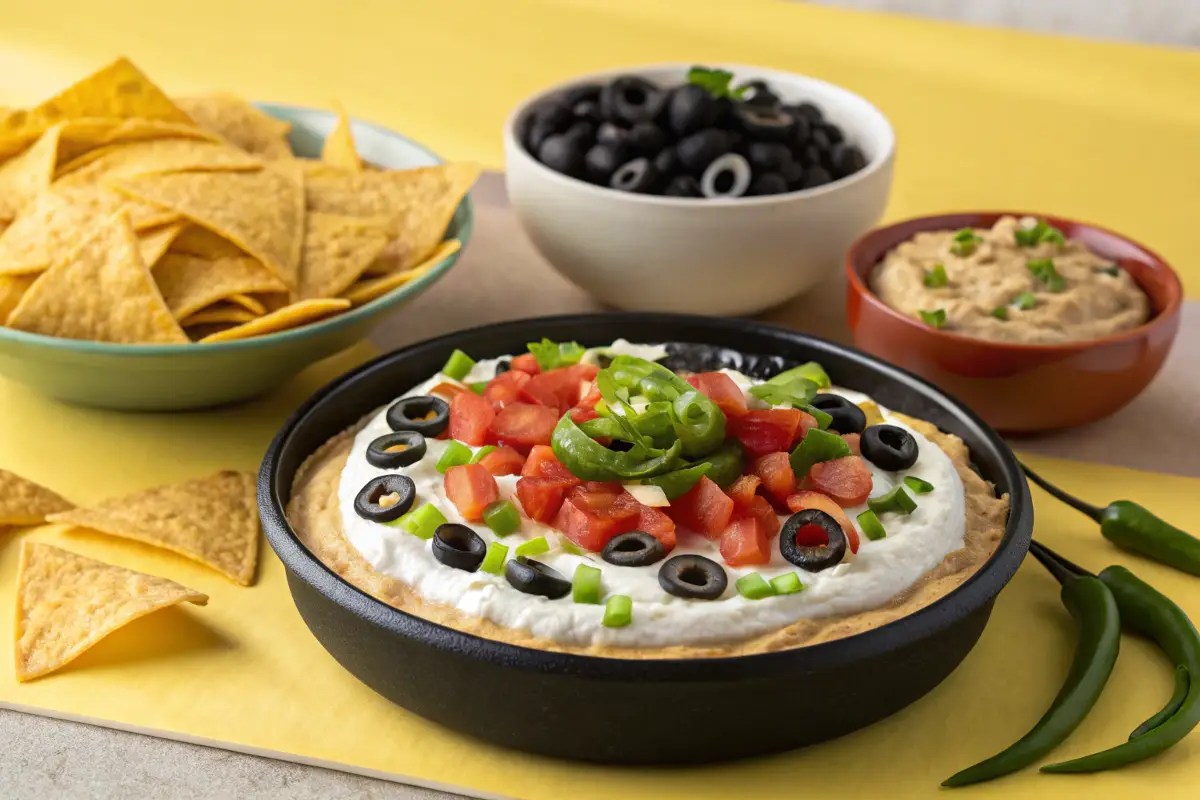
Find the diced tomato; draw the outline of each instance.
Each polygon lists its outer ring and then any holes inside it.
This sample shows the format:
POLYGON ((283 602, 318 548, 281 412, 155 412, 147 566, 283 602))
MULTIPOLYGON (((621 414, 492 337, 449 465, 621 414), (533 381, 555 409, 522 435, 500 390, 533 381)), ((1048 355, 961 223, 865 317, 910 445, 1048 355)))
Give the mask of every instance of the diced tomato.
POLYGON ((494 476, 521 474, 526 458, 509 446, 501 446, 480 458, 478 462, 494 476))
POLYGON ((720 552, 726 563, 731 566, 742 566, 767 564, 770 560, 770 547, 767 535, 760 520, 754 516, 734 520, 720 535, 720 552))
POLYGON ((763 486, 770 500, 781 507, 786 505, 788 496, 796 490, 797 481, 789 459, 788 452, 776 452, 761 456, 754 461, 751 468, 751 472, 762 480, 763 486))
MULTIPOLYGON (((568 368, 580 384, 580 389, 579 398, 585 396, 591 389, 595 388, 593 383, 600 369, 597 365, 579 363, 568 368), (585 390, 585 384, 589 385, 585 390)), ((576 402, 579 402, 578 397, 576 402)))
POLYGON ((481 521, 484 508, 499 498, 498 488, 494 478, 482 465, 477 463, 450 467, 445 474, 444 485, 447 496, 467 521, 481 521))
POLYGON ((742 475, 728 488, 727 493, 735 503, 735 515, 742 516, 748 514, 755 498, 757 497, 757 490, 761 482, 758 475, 742 475))
POLYGON ((530 477, 554 478, 576 484, 581 483, 555 455, 552 447, 545 445, 537 445, 532 448, 521 472, 521 476, 530 477))
POLYGON ((563 502, 565 492, 574 485, 564 480, 549 478, 536 478, 522 477, 517 481, 516 488, 518 499, 526 515, 539 522, 548 523, 553 520, 563 502))
POLYGON ((710 538, 716 538, 728 525, 734 510, 734 501, 721 490, 719 486, 705 475, 685 494, 673 500, 667 512, 675 522, 710 538))
POLYGON ((568 412, 571 418, 576 424, 580 424, 598 418, 599 414, 594 407, 577 406, 568 412))
POLYGON ((450 437, 473 446, 477 446, 485 444, 489 427, 496 415, 496 411, 488 400, 469 391, 456 394, 450 403, 448 428, 450 437))
POLYGON ((583 394, 578 404, 579 407, 594 408, 602 398, 599 388, 593 378, 587 389, 583 394))
POLYGON ((580 364, 551 370, 535 375, 522 388, 522 393, 525 399, 539 404, 558 409, 564 413, 579 402, 584 392, 584 386, 594 379, 598 368, 593 365, 584 365, 580 364))
POLYGON ((873 486, 872 475, 864 460, 859 456, 852 455, 828 461, 816 463, 810 470, 807 479, 811 488, 828 496, 843 507, 852 507, 866 502, 873 486))
MULTIPOLYGON (((793 513, 806 509, 815 509, 823 511, 833 517, 842 528, 846 536, 851 552, 857 553, 859 546, 859 537, 857 531, 849 517, 841 507, 830 498, 823 494, 812 491, 800 491, 787 498, 787 506, 793 513)), ((799 544, 809 546, 816 546, 827 543, 827 538, 822 535, 817 541, 802 541, 797 536, 799 544)))
POLYGON ((676 526, 674 521, 660 509, 639 504, 639 517, 636 527, 658 539, 668 553, 676 546, 676 526))
POLYGON ((778 514, 770 502, 764 497, 756 495, 751 502, 747 512, 738 516, 751 516, 759 520, 768 538, 772 538, 780 532, 781 524, 778 514))
POLYGON ((558 421, 559 415, 556 409, 527 403, 513 402, 496 412, 490 424, 488 438, 497 444, 509 445, 519 452, 528 453, 533 446, 540 444, 549 445, 554 428, 558 421))
POLYGON ((510 364, 510 370, 515 370, 524 372, 530 375, 537 375, 541 371, 535 356, 531 353, 527 353, 512 358, 510 364))
POLYGON ((447 399, 451 399, 458 394, 468 390, 464 387, 457 384, 447 382, 443 382, 434 386, 427 394, 438 395, 447 399))
POLYGON ((861 455, 860 446, 860 441, 861 435, 856 433, 850 433, 848 434, 842 434, 842 438, 845 440, 853 455, 857 456, 861 455))
POLYGON ((527 373, 515 370, 509 370, 493 378, 488 384, 483 393, 483 397, 498 408, 520 399, 522 388, 531 380, 531 376, 527 373))
POLYGON ((727 374, 720 372, 707 372, 689 376, 686 380, 702 394, 711 400, 728 416, 736 416, 747 412, 747 405, 745 395, 733 380, 727 374))
POLYGON ((640 517, 640 505, 623 491, 613 492, 606 489, 590 489, 588 483, 568 490, 552 524, 577 545, 592 552, 599 552, 615 535, 635 529, 640 517))
POLYGON ((803 432, 807 430, 805 417, 812 423, 811 428, 816 426, 816 420, 804 412, 793 408, 782 408, 778 409, 754 409, 727 420, 727 435, 739 439, 750 456, 758 456, 778 451, 788 450, 794 441, 802 438, 803 432))

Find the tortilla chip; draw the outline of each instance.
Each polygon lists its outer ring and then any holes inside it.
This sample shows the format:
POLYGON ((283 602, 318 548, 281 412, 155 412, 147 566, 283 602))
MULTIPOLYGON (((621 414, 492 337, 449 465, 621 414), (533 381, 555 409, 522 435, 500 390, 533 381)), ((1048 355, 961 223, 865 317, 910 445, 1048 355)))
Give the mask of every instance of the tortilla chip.
POLYGON ((196 313, 180 321, 183 328, 189 328, 201 325, 230 324, 242 324, 252 321, 259 316, 239 306, 229 303, 213 305, 196 313))
POLYGON ((188 224, 184 222, 176 222, 162 227, 139 232, 139 246, 143 261, 151 271, 167 251, 174 240, 188 224))
POLYGON ((306 200, 308 210, 359 217, 388 217, 393 221, 391 229, 396 241, 388 249, 394 251, 394 270, 404 270, 423 262, 443 238, 455 211, 481 171, 475 164, 445 164, 440 166, 398 171, 368 171, 357 173, 332 168, 327 165, 322 169, 307 168, 305 184, 306 200))
POLYGON ((190 223, 171 245, 170 252, 196 256, 212 260, 223 258, 234 258, 244 257, 248 256, 241 248, 209 230, 190 223))
POLYGON ((62 185, 79 185, 99 182, 104 179, 130 178, 143 175, 189 171, 252 171, 261 169, 263 161, 228 144, 189 139, 172 139, 171 138, 109 145, 91 150, 59 168, 57 182, 62 185))
POLYGON ((226 300, 241 307, 248 311, 255 316, 260 316, 267 313, 266 306, 257 298, 247 294, 240 294, 230 295, 226 300))
POLYGON ((312 212, 307 215, 303 252, 301 257, 299 299, 306 299, 337 296, 357 280, 389 243, 390 237, 384 227, 388 220, 373 220, 312 212))
POLYGON ((323 162, 355 172, 363 172, 363 164, 357 152, 353 136, 350 119, 340 104, 335 103, 337 122, 324 141, 321 156, 323 162))
POLYGON ((66 164, 91 150, 109 145, 169 138, 216 142, 221 143, 222 139, 215 134, 189 124, 143 119, 93 119, 85 118, 67 121, 64 126, 59 149, 59 164, 66 164))
POLYGON ((0 469, 0 525, 35 525, 44 522, 47 515, 68 510, 74 507, 71 503, 49 489, 6 470, 0 469))
POLYGON ((445 259, 459 251, 462 243, 454 238, 443 242, 428 258, 424 263, 410 269, 390 274, 383 277, 360 281, 341 294, 356 307, 372 301, 421 276, 445 259))
POLYGON ((303 218, 304 198, 301 171, 289 162, 272 162, 269 167, 253 172, 198 172, 152 175, 114 181, 110 184, 132 197, 168 208, 232 242, 267 266, 293 291, 297 288, 300 250, 303 244, 303 218))
POLYGON ((49 516, 50 521, 82 527, 169 550, 206 565, 244 586, 252 585, 258 552, 259 524, 256 501, 256 478, 251 472, 221 471, 207 477, 161 486, 115 499, 110 499, 88 508, 79 508, 49 516))
POLYGON ((30 287, 9 317, 8 324, 12 328, 55 337, 122 343, 187 343, 187 338, 170 312, 141 256, 138 241, 127 212, 120 211, 99 226, 94 235, 62 260, 56 262, 30 287))
POLYGON ((212 334, 201 339, 201 343, 212 343, 239 340, 274 333, 308 324, 319 319, 348 309, 352 305, 348 299, 310 299, 300 301, 271 312, 248 323, 212 334))
POLYGON ((83 240, 92 235, 100 224, 121 209, 127 211, 136 231, 168 224, 180 218, 176 212, 138 201, 101 187, 86 186, 81 187, 54 187, 39 194, 0 237, 0 274, 24 274, 41 272, 79 247, 83 240))
POLYGON ((0 325, 6 325, 8 317, 12 311, 37 278, 38 274, 29 274, 25 275, 0 275, 0 325))
POLYGON ((205 96, 175 98, 176 104, 200 126, 219 135, 236 146, 248 152, 269 159, 292 158, 292 152, 286 138, 291 126, 287 122, 270 116, 239 97, 227 94, 214 94, 205 96))
POLYGON ((249 257, 242 257, 212 261, 193 256, 169 253, 156 266, 153 275, 169 309, 176 319, 182 320, 205 308, 236 294, 285 291, 286 287, 258 261, 249 257))
POLYGON ((0 165, 0 219, 12 219, 41 192, 47 190, 50 186, 57 160, 59 141, 63 126, 55 125, 48 130, 24 153, 0 165))
POLYGON ((17 681, 27 681, 51 673, 72 661, 112 632, 145 615, 184 602, 206 605, 208 596, 167 579, 100 562, 47 544, 25 541, 22 546, 17 589, 15 660, 17 681))
POLYGON ((0 137, 14 137, 33 131, 40 133, 57 122, 81 118, 138 119, 161 120, 192 125, 192 120, 182 111, 136 67, 124 57, 119 59, 30 110, 13 112, 0 121, 0 137))

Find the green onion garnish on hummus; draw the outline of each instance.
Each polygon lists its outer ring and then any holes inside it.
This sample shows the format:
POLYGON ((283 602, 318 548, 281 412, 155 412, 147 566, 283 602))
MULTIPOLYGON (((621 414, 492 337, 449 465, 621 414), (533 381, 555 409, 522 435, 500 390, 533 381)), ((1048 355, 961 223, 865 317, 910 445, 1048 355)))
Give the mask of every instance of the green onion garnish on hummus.
POLYGON ((1052 259, 1032 259, 1027 262, 1026 266, 1036 279, 1045 284, 1049 291, 1057 293, 1064 291, 1067 287, 1065 279, 1058 273, 1052 259))
POLYGON ((1041 243, 1053 243, 1060 246, 1065 244, 1065 238, 1062 232, 1042 220, 1037 220, 1033 226, 1015 228, 1014 239, 1019 246, 1026 247, 1031 247, 1041 243))
POLYGON ((1013 305, 1019 310, 1029 310, 1035 307, 1037 303, 1036 296, 1030 292, 1023 292, 1015 298, 1013 305))
POLYGON ((938 263, 932 269, 925 272, 924 279, 924 286, 931 288, 940 288, 948 285, 948 278, 943 264, 938 263))
POLYGON ((964 228, 956 233, 950 246, 949 251, 956 256, 965 257, 970 256, 975 250, 978 244, 984 240, 979 236, 970 228, 964 228))
POLYGON ((1008 320, 1008 306, 1000 306, 993 309, 990 313, 992 316, 1000 320, 1008 320))
POLYGON ((936 328, 940 328, 944 327, 946 320, 946 312, 943 308, 931 311, 921 310, 918 312, 922 321, 929 326, 936 328))

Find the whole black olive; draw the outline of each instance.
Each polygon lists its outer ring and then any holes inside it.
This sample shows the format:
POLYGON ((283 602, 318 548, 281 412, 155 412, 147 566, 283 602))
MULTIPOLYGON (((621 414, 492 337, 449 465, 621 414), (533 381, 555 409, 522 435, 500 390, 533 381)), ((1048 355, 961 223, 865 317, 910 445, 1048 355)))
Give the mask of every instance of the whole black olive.
POLYGON ((629 146, 640 155, 653 155, 660 151, 667 143, 667 135, 655 122, 642 122, 636 124, 629 130, 628 139, 629 146))
POLYGON ((558 599, 571 592, 572 584, 554 569, 542 563, 524 556, 519 556, 508 561, 505 568, 505 576, 510 585, 524 593, 543 596, 552 599, 558 599))
POLYGON ((839 126, 829 122, 825 122, 820 125, 820 129, 824 132, 831 145, 836 145, 842 143, 845 139, 843 132, 839 126))
POLYGON ((628 129, 613 122, 607 121, 600 124, 596 134, 596 142, 599 144, 622 146, 626 145, 628 137, 628 129))
POLYGON ((681 598, 711 600, 719 598, 727 588, 728 580, 725 570, 718 564, 710 559, 697 555, 678 555, 667 560, 660 569, 658 575, 659 584, 667 593, 681 598))
POLYGON ((664 190, 663 194, 667 196, 682 197, 703 197, 699 181, 694 176, 683 174, 671 178, 664 190))
POLYGON ((668 120, 671 129, 679 136, 686 136, 702 129, 714 126, 717 121, 721 111, 716 98, 706 89, 698 85, 689 83, 678 87, 671 92, 667 105, 668 120))
POLYGON ((445 400, 433 396, 421 395, 402 398, 392 405, 386 413, 386 422, 395 431, 411 430, 419 433, 428 438, 435 437, 445 429, 448 423, 449 407, 445 400))
POLYGON ((863 169, 867 164, 866 158, 860 149, 847 143, 835 144, 831 151, 830 160, 833 175, 839 178, 851 175, 863 169))
POLYGON ((392 469, 410 465, 419 461, 425 456, 427 447, 424 437, 415 431, 398 431, 378 437, 369 444, 366 451, 366 460, 373 466, 383 469, 392 469))
POLYGON ((632 567, 646 566, 657 562, 666 556, 665 548, 659 540, 645 531, 636 530, 614 536, 602 550, 601 556, 604 560, 617 566, 632 567))
POLYGON ((833 143, 829 136, 828 132, 822 127, 817 127, 812 130, 810 140, 812 145, 816 147, 819 151, 827 152, 831 149, 833 143))
POLYGON ((804 170, 800 163, 795 160, 791 160, 781 168, 781 173, 791 189, 798 189, 804 175, 804 170))
POLYGON ((745 158, 735 153, 729 153, 714 160, 702 174, 700 181, 702 195, 709 198, 733 198, 743 196, 749 188, 752 176, 751 168, 745 158))
POLYGON ((608 144, 596 144, 589 149, 585 155, 585 174, 588 179, 598 184, 607 185, 613 174, 623 161, 623 155, 619 146, 608 144))
POLYGON ((860 451, 863 457, 881 469, 889 471, 900 471, 912 467, 917 461, 919 454, 919 448, 915 439, 909 432, 895 425, 880 424, 867 427, 860 440, 860 451))
POLYGON ((809 572, 817 572, 838 565, 844 557, 848 544, 845 533, 837 520, 827 513, 818 509, 804 509, 794 514, 784 523, 780 535, 779 552, 788 562, 809 572), (805 542, 819 540, 824 534, 825 542, 818 544, 800 544, 798 538, 805 542))
POLYGON ((793 122, 794 122, 790 144, 794 148, 802 147, 810 142, 812 129, 812 124, 808 117, 800 115, 793 115, 793 122))
POLYGON ((646 80, 636 76, 623 76, 615 79, 601 90, 600 99, 601 114, 605 120, 622 121, 632 125, 638 122, 653 120, 659 113, 665 100, 665 92, 646 80))
POLYGON ((805 168, 809 168, 816 167, 821 165, 822 155, 820 150, 811 143, 800 148, 796 157, 805 168))
POLYGON ((739 126, 749 138, 762 141, 773 141, 788 142, 793 136, 794 119, 789 114, 770 108, 742 105, 736 107, 735 115, 739 126))
POLYGON ((793 105, 787 107, 790 112, 798 116, 803 116, 814 122, 819 122, 823 121, 823 114, 820 108, 811 102, 804 102, 793 105))
POLYGON ((563 135, 576 142, 581 152, 585 152, 595 141, 597 126, 592 122, 585 120, 578 120, 568 128, 563 135))
POLYGON ((757 171, 770 172, 781 172, 785 164, 792 161, 792 153, 786 145, 778 142, 759 142, 755 141, 748 144, 746 148, 746 156, 748 161, 757 171))
POLYGON ((745 104, 752 106, 774 109, 780 104, 780 98, 771 90, 766 82, 762 80, 753 80, 741 83, 737 89, 742 90, 741 101, 745 104))
POLYGON ((556 132, 564 130, 575 120, 571 108, 571 104, 557 98, 541 103, 533 112, 536 119, 545 122, 556 132))
POLYGON ((597 102, 588 100, 584 100, 577 103, 572 106, 572 112, 576 119, 589 121, 595 123, 600 122, 599 106, 597 102))
POLYGON ((609 186, 620 191, 639 193, 649 193, 653 192, 658 183, 659 175, 653 164, 647 158, 636 158, 618 167, 609 180, 609 186))
POLYGON ((827 170, 819 165, 807 170, 800 184, 800 189, 809 189, 830 183, 833 179, 827 170))
POLYGON ((769 172, 757 175, 752 181, 746 194, 754 196, 762 196, 786 193, 790 190, 787 181, 780 173, 769 172))
POLYGON ((812 406, 830 415, 832 419, 828 429, 840 434, 862 433, 866 426, 866 415, 858 406, 848 399, 839 395, 828 393, 821 393, 814 396, 811 402, 812 406))
POLYGON ((487 546, 483 539, 469 526, 457 523, 445 523, 436 528, 432 542, 432 553, 436 560, 447 566, 469 572, 477 571, 486 554, 487 546))
POLYGON ((584 153, 580 143, 566 134, 554 134, 546 139, 542 144, 537 153, 538 159, 549 168, 566 175, 575 176, 582 173, 584 153))
POLYGON ((654 158, 654 164, 661 177, 666 178, 670 178, 676 175, 682 170, 682 166, 679 161, 675 148, 672 146, 667 146, 660 151, 654 158))
POLYGON ((728 128, 732 125, 734 110, 734 102, 728 97, 720 97, 715 100, 717 112, 714 120, 710 126, 722 129, 728 128))
POLYGON ((589 102, 598 103, 603 85, 598 83, 590 83, 576 86, 564 90, 561 96, 562 101, 567 105, 572 107, 582 102, 589 102))
POLYGON ((507 372, 511 369, 511 362, 506 359, 501 359, 496 363, 494 375, 498 375, 507 372))
POLYGON ((357 515, 369 521, 384 523, 394 521, 409 511, 415 499, 416 494, 414 482, 406 476, 394 474, 375 477, 367 482, 355 497, 353 506, 357 515))
POLYGON ((680 140, 676 146, 676 152, 680 162, 684 168, 696 174, 702 173, 714 160, 730 151, 730 140, 725 132, 712 128, 708 128, 692 134, 680 140))
POLYGON ((532 154, 536 155, 542 143, 550 136, 556 133, 554 126, 544 120, 538 119, 533 119, 529 124, 523 139, 527 150, 532 154))

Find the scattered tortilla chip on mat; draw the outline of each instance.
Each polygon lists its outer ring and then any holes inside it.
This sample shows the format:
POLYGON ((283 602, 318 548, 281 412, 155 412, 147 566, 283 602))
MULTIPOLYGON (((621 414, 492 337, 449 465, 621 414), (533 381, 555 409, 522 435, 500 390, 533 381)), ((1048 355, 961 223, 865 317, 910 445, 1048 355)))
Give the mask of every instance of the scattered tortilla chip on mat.
POLYGON ((302 326, 352 307, 350 300, 340 298, 303 300, 280 308, 243 325, 216 332, 199 340, 202 344, 237 340, 274 333, 302 326))
POLYGON ((286 286, 258 261, 249 257, 225 258, 212 261, 194 256, 170 253, 163 257, 153 271, 153 276, 171 312, 176 319, 184 319, 209 306, 237 294, 286 291, 286 286))
POLYGON ((386 229, 387 219, 374 220, 315 212, 310 212, 306 219, 304 243, 301 259, 299 297, 303 299, 338 296, 362 275, 389 243, 390 237, 386 229))
POLYGON ((272 117, 241 98, 231 94, 213 94, 202 96, 175 98, 175 103, 202 128, 220 135, 226 140, 250 153, 270 159, 291 158, 292 152, 286 137, 291 127, 289 123, 272 117))
POLYGON ((119 343, 186 343, 188 339, 169 310, 142 258, 138 240, 125 211, 121 211, 100 225, 95 234, 67 257, 53 264, 24 295, 8 319, 8 325, 15 329, 57 337, 119 343))
POLYGON ((377 278, 362 280, 348 288, 342 295, 355 306, 360 306, 381 297, 428 272, 435 265, 459 251, 461 247, 461 241, 454 239, 443 241, 424 263, 410 269, 385 275, 377 278))
POLYGON ((0 469, 0 525, 35 525, 44 522, 48 515, 72 509, 74 505, 51 490, 6 470, 0 469))
POLYGON ((15 664, 17 681, 29 681, 60 669, 116 630, 152 612, 184 602, 206 605, 208 596, 167 579, 137 572, 82 556, 47 544, 25 541, 22 547, 16 595, 15 664))
POLYGON ((10 220, 16 217, 22 208, 34 199, 39 193, 48 189, 53 178, 58 155, 59 140, 64 125, 59 124, 51 127, 24 153, 0 165, 0 220, 10 220))
POLYGON ((253 584, 259 541, 259 520, 256 502, 256 478, 246 472, 222 471, 210 476, 158 487, 118 498, 110 499, 90 507, 73 509, 50 517, 51 521, 86 528, 169 550, 206 565, 244 586, 253 584))
POLYGON ((355 172, 363 172, 363 166, 355 145, 350 120, 341 104, 335 103, 337 122, 324 141, 321 156, 323 162, 355 172))

